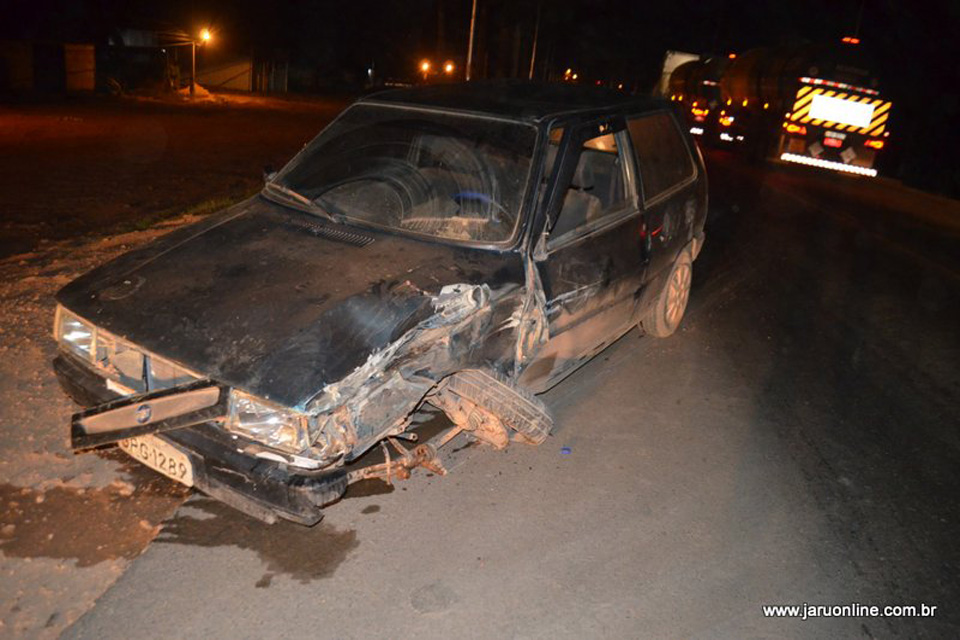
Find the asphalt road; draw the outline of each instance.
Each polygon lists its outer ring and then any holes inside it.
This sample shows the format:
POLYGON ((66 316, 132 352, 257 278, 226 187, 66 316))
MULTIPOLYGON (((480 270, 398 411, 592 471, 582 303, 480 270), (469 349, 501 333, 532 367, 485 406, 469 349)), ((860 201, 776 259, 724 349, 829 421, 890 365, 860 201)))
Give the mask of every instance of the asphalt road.
POLYGON ((718 152, 708 158, 712 197, 707 244, 695 268, 694 292, 681 332, 665 341, 629 334, 544 397, 557 418, 555 434, 538 448, 515 445, 503 453, 455 442, 445 459, 451 473, 443 478, 420 474, 388 493, 367 492, 334 505, 316 529, 280 524, 269 528, 199 496, 188 500, 144 554, 64 637, 559 638, 606 637, 697 638, 960 638, 958 515, 960 396, 960 237, 958 204, 908 191, 894 185, 783 167, 746 165, 718 152), (761 605, 804 603, 819 605, 936 605, 934 617, 765 618, 761 605))

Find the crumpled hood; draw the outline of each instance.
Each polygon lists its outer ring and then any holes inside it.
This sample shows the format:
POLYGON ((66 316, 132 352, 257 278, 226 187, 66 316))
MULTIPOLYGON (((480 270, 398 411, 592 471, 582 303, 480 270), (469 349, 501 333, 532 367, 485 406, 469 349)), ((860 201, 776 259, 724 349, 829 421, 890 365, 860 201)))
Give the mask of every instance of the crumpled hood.
POLYGON ((327 384, 338 381, 364 363, 368 357, 435 312, 433 299, 443 286, 460 283, 489 285, 492 289, 524 282, 520 254, 460 248, 332 224, 310 215, 283 207, 258 196, 196 224, 179 230, 147 246, 124 255, 73 281, 57 294, 57 300, 68 309, 119 336, 214 379, 291 407, 301 407, 327 384))

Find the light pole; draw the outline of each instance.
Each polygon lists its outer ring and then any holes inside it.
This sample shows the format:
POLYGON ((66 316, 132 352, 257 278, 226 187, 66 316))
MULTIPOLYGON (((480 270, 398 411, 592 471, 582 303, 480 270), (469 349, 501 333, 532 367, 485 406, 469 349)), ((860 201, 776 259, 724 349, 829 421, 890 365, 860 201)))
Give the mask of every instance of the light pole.
MULTIPOLYGON (((198 43, 197 39, 191 39, 191 71, 190 94, 191 98, 195 97, 196 77, 196 55, 198 43)), ((202 44, 210 41, 211 36, 209 29, 205 28, 200 31, 200 44, 202 44)))
POLYGON ((472 5, 471 17, 469 33, 468 52, 465 73, 465 80, 470 82, 471 76, 474 40, 477 0, 473 0, 472 5))
POLYGON ((195 98, 196 76, 196 52, 197 46, 195 40, 191 40, 191 61, 190 94, 191 98, 195 98))
POLYGON ((537 9, 535 27, 530 62, 528 77, 528 80, 533 80, 537 49, 540 23, 542 0, 537 4, 537 9))

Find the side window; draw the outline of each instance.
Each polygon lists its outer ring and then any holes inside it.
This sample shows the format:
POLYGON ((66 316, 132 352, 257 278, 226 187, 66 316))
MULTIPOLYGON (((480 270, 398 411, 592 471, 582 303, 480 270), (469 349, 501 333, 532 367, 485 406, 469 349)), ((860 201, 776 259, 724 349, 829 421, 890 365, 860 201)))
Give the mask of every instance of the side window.
POLYGON ((557 239, 606 216, 625 208, 627 204, 622 156, 620 147, 617 143, 616 134, 610 133, 590 139, 583 144, 572 180, 566 191, 562 208, 550 236, 551 240, 557 239))
POLYGON ((644 192, 644 198, 648 201, 687 179, 693 175, 693 164, 686 145, 674 120, 668 113, 657 113, 628 119, 628 130, 635 151, 644 192))

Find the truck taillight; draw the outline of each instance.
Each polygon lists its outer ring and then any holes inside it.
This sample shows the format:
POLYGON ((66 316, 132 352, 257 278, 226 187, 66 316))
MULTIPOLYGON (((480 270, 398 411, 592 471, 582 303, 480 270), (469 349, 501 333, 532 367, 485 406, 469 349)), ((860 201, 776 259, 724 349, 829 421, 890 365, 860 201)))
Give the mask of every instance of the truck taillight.
POLYGON ((872 140, 867 140, 864 144, 868 147, 879 150, 883 148, 885 144, 883 140, 875 139, 870 139, 872 140))
POLYGON ((799 125, 791 123, 787 123, 785 126, 787 132, 793 134, 804 136, 808 133, 804 125, 799 125))
POLYGON ((721 116, 718 120, 720 125, 726 127, 731 126, 735 119, 733 116, 721 116))

